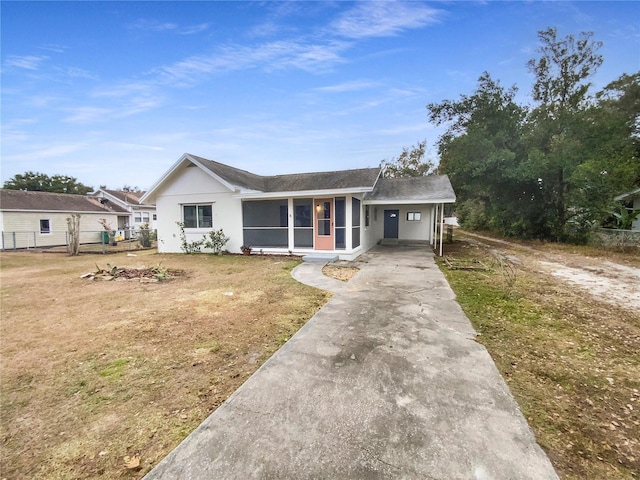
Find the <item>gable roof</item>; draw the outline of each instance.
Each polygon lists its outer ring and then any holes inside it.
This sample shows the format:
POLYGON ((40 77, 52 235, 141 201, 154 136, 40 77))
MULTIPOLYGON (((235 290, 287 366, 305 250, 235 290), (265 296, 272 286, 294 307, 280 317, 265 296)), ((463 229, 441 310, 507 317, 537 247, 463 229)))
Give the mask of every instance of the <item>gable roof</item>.
POLYGON ((281 194, 305 192, 340 191, 364 192, 373 190, 376 182, 381 172, 381 168, 369 168, 322 172, 303 173, 268 176, 263 176, 190 154, 184 154, 178 162, 166 172, 156 184, 141 198, 141 202, 147 202, 178 168, 188 163, 194 164, 232 190, 243 196, 271 196, 281 194))
POLYGON ((432 175, 428 176, 403 178, 380 178, 376 184, 374 190, 364 195, 365 202, 373 204, 378 203, 438 203, 442 202, 447 203, 453 203, 456 199, 455 193, 447 175, 432 175))
POLYGON ((83 195, 67 194, 35 191, 31 191, 0 189, 0 210, 7 211, 42 211, 75 212, 120 213, 128 213, 127 210, 114 204, 103 204, 96 198, 83 195))
POLYGON ((146 192, 132 192, 119 190, 103 189, 98 190, 106 193, 116 198, 122 202, 126 204, 133 205, 140 205, 140 199, 144 194, 146 192))

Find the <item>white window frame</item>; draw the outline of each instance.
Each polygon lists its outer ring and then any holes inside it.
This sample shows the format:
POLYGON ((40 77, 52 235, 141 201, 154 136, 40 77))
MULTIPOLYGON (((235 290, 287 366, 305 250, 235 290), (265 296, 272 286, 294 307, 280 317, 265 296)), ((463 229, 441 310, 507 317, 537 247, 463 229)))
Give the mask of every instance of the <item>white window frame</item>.
POLYGON ((213 212, 213 203, 199 203, 197 204, 182 204, 181 207, 182 221, 184 225, 185 230, 211 229, 212 229, 214 225, 213 212), (199 221, 200 217, 198 214, 200 207, 211 207, 211 226, 201 226, 199 221), (195 218, 196 222, 196 226, 187 226, 185 220, 185 214, 184 216, 185 207, 196 207, 196 213, 195 218))
POLYGON ((51 220, 47 218, 43 219, 39 219, 40 236, 41 235, 50 235, 51 233, 51 220), (47 228, 45 231, 43 228, 43 222, 47 222, 47 228))
POLYGON ((410 211, 412 212, 407 212, 406 216, 406 220, 410 222, 421 222, 421 211, 410 211))

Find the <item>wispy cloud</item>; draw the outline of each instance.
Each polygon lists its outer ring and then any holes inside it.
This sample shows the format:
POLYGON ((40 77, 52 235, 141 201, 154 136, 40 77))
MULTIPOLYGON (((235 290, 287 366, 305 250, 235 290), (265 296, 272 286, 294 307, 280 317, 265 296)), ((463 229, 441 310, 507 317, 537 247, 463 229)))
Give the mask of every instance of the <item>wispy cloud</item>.
POLYGON ((78 141, 78 143, 49 145, 42 147, 38 146, 22 153, 3 157, 3 162, 14 162, 27 161, 31 162, 37 160, 52 158, 66 155, 85 149, 89 145, 78 141))
POLYGON ((55 44, 46 44, 38 47, 39 49, 48 51, 56 53, 64 53, 68 48, 67 46, 55 44))
POLYGON ((210 23, 203 23, 195 25, 194 25, 181 28, 176 32, 182 35, 190 35, 199 33, 204 31, 208 29, 210 25, 210 23))
POLYGON ((367 81, 353 81, 349 82, 346 82, 339 84, 316 88, 315 91, 326 92, 333 92, 337 93, 357 91, 372 88, 378 86, 379 84, 375 82, 367 81))
POLYGON ((98 107, 76 107, 68 110, 70 115, 63 120, 64 122, 71 123, 92 123, 100 120, 104 120, 113 114, 114 109, 98 107))
POLYGON ((15 67, 24 69, 34 71, 38 70, 43 62, 49 58, 48 56, 40 55, 41 56, 33 55, 26 55, 24 56, 14 55, 8 57, 5 61, 5 66, 10 67, 15 67))
POLYGON ((252 46, 232 45, 227 45, 208 55, 195 55, 173 64, 154 69, 153 73, 161 76, 163 83, 178 83, 184 85, 192 84, 202 75, 228 72, 256 68, 262 68, 268 71, 289 68, 295 68, 313 72, 326 69, 331 66, 344 61, 339 54, 347 45, 340 42, 330 42, 323 44, 308 43, 290 40, 285 40, 252 46))
POLYGON ((181 27, 178 23, 168 22, 163 22, 156 20, 141 19, 130 25, 131 29, 149 32, 156 32, 160 33, 165 32, 171 32, 183 35, 190 35, 199 33, 205 31, 210 27, 210 23, 203 23, 181 27))
POLYGON ((174 23, 170 22, 162 22, 155 20, 140 19, 134 23, 130 25, 130 28, 137 30, 155 32, 160 32, 171 31, 177 29, 178 25, 174 23))
POLYGON ((375 2, 358 2, 354 8, 346 12, 331 24, 332 32, 337 35, 349 38, 378 37, 396 35, 404 30, 418 28, 435 23, 439 20, 441 12, 422 3, 406 2, 377 1, 375 2))

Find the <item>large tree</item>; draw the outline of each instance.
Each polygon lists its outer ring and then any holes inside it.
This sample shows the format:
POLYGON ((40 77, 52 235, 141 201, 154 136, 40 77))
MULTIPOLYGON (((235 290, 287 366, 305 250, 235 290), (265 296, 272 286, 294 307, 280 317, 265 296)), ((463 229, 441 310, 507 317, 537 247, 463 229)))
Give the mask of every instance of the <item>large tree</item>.
POLYGON ((522 162, 524 155, 521 139, 522 124, 526 111, 515 102, 516 87, 505 89, 486 72, 478 80, 478 87, 472 95, 462 95, 458 101, 447 100, 427 105, 430 121, 438 125, 446 124, 449 128, 439 140, 440 172, 448 174, 458 197, 458 214, 465 225, 480 228, 494 228, 506 234, 527 234, 526 219, 532 217, 528 211, 536 204, 531 201, 537 187, 522 171, 522 162))
POLYGON ((612 207, 611 202, 616 195, 636 188, 640 182, 640 74, 624 75, 596 95, 591 94, 589 79, 604 60, 597 52, 602 43, 592 40, 592 33, 584 33, 577 39, 571 35, 559 40, 555 28, 539 32, 540 42, 539 57, 529 61, 528 66, 535 76, 532 96, 537 103, 531 109, 515 103, 516 88, 505 89, 486 72, 480 77, 476 91, 470 95, 462 95, 458 101, 447 100, 427 105, 431 122, 449 126, 438 142, 440 157, 440 171, 449 175, 458 197, 458 211, 464 226, 488 228, 507 235, 560 240, 584 240, 589 229, 602 222, 612 207))
POLYGON ((579 217, 579 206, 570 202, 572 186, 571 179, 576 169, 584 160, 584 138, 582 134, 586 118, 584 113, 590 104, 589 90, 590 86, 589 78, 595 73, 604 60, 598 52, 603 43, 592 40, 593 33, 583 32, 577 40, 572 34, 558 40, 556 28, 548 28, 538 34, 541 45, 538 49, 539 56, 530 60, 527 65, 535 77, 532 94, 538 104, 531 113, 528 123, 527 147, 532 174, 536 175, 540 183, 540 193, 544 199, 546 216, 545 223, 548 231, 540 232, 556 240, 566 240, 576 229, 576 220, 581 231, 584 226, 579 217))
POLYGON ((81 183, 74 177, 58 174, 51 176, 38 172, 28 171, 23 174, 17 174, 11 179, 5 182, 3 188, 8 189, 17 190, 38 191, 59 193, 78 194, 85 195, 94 189, 81 183))
POLYGON ((425 176, 433 173, 434 163, 425 159, 426 139, 410 147, 403 147, 402 153, 397 157, 390 160, 385 160, 381 162, 384 177, 392 178, 425 176))

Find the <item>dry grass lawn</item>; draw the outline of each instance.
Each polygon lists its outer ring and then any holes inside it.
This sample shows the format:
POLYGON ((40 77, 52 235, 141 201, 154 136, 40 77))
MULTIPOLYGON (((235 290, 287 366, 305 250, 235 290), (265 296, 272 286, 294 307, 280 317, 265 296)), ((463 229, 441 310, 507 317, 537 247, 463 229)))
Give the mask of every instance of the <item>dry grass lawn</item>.
POLYGON ((126 254, 67 256, 63 254, 24 252, 0 253, 1 308, 0 343, 1 418, 2 432, 0 450, 2 464, 0 478, 66 479, 77 478, 141 478, 201 422, 327 301, 327 294, 296 282, 289 275, 297 260, 261 257, 193 255, 161 255, 148 251, 133 257, 126 254), (107 281, 80 279, 81 274, 106 267, 107 262, 118 267, 149 267, 161 264, 166 268, 182 270, 185 274, 157 283, 142 283, 137 280, 107 281))
MULTIPOLYGON (((618 274, 611 262, 631 268, 640 268, 640 259, 636 252, 625 254, 593 249, 534 243, 513 245, 495 242, 485 244, 463 237, 444 249, 450 262, 440 261, 441 267, 457 296, 459 302, 479 333, 478 341, 486 346, 535 433, 538 441, 563 479, 640 479, 640 312, 622 301, 610 302, 617 292, 585 289, 551 274, 541 266, 543 260, 580 268, 604 279, 618 274), (515 263, 506 265, 503 259, 513 259, 515 263), (466 269, 450 268, 456 265, 470 266, 466 269), (473 267, 484 264, 487 269, 473 267)), ((633 289, 638 273, 621 288, 633 289)))

